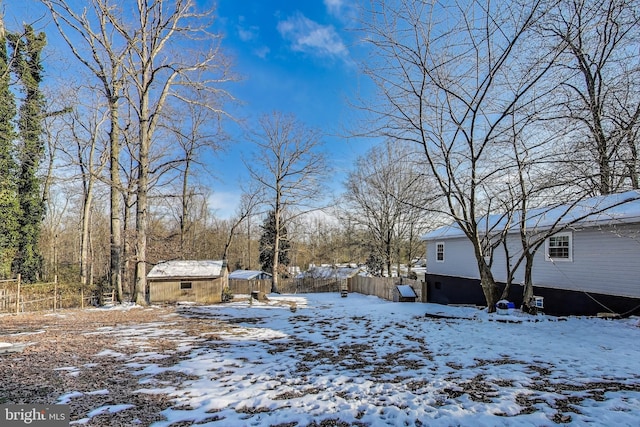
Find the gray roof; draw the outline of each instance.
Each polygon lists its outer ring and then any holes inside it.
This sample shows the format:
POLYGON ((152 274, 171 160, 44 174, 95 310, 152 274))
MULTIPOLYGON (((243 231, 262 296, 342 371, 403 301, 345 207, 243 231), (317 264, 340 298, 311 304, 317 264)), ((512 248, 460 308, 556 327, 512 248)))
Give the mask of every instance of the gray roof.
POLYGON ((410 285, 396 285, 396 287, 401 297, 411 298, 413 297, 417 297, 417 295, 414 290, 410 285))
MULTIPOLYGON (((625 223, 640 223, 640 190, 633 190, 627 192, 589 198, 572 203, 554 205, 529 210, 527 214, 526 228, 532 230, 543 230, 574 223, 576 226, 589 227, 625 223)), ((457 224, 453 224, 438 228, 422 236, 422 240, 430 241, 440 239, 464 237, 464 233, 457 224)), ((483 230, 492 231, 499 231, 505 228, 507 219, 504 214, 493 214, 479 220, 479 224, 483 230)), ((519 213, 515 213, 508 227, 510 232, 515 232, 519 230, 519 213)))
POLYGON ((221 276, 223 272, 223 267, 226 268, 226 263, 221 260, 175 260, 171 261, 162 262, 154 266, 147 275, 147 278, 190 278, 217 277, 221 276))
POLYGON ((235 270, 229 274, 229 279, 251 280, 263 275, 271 278, 271 274, 262 271, 256 270, 235 270))

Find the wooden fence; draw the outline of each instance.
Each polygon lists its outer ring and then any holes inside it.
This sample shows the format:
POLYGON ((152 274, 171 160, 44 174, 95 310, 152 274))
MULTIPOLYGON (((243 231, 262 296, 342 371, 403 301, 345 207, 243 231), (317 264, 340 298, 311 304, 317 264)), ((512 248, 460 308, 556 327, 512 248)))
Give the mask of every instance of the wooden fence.
POLYGON ((42 311, 81 307, 92 303, 93 295, 89 295, 85 296, 82 287, 78 286, 60 286, 56 277, 53 282, 43 282, 26 284, 21 282, 20 275, 17 279, 0 280, 0 313, 12 313, 16 314, 26 312, 42 311))
POLYGON ((250 295, 254 291, 259 291, 267 294, 271 292, 271 279, 257 280, 229 279, 228 282, 231 293, 236 294, 241 294, 250 295))
MULTIPOLYGON (((18 279, 0 280, 0 313, 16 313, 64 309, 65 308, 81 308, 85 306, 95 304, 96 294, 85 292, 81 286, 60 286, 57 281, 44 283, 24 284, 18 279)), ((418 296, 417 301, 426 302, 426 288, 423 281, 394 278, 384 278, 355 276, 348 279, 315 279, 311 278, 297 279, 281 279, 278 284, 278 292, 291 294, 306 293, 339 292, 344 289, 350 292, 354 292, 366 295, 373 295, 391 301, 395 300, 396 285, 403 284, 412 286, 418 296)), ((243 280, 229 279, 229 290, 234 294, 242 294, 249 295, 254 291, 271 293, 272 283, 270 279, 264 280, 243 280)), ((111 292, 103 295, 103 303, 115 302, 115 294, 111 292)))
MULTIPOLYGON (((311 278, 297 279, 281 279, 278 284, 278 292, 294 294, 299 293, 339 292, 343 289, 366 295, 373 295, 393 302, 397 284, 411 285, 418 297, 417 301, 426 302, 426 294, 423 281, 395 277, 389 278, 355 276, 347 279, 315 279, 311 278)), ((249 295, 253 291, 258 291, 270 294, 272 284, 271 279, 263 280, 241 280, 229 279, 229 290, 234 294, 244 294, 249 295)))
MULTIPOLYGON (((280 279, 278 283, 278 291, 281 293, 289 293, 293 294, 298 293, 333 292, 338 292, 342 286, 347 286, 348 279, 324 279, 301 278, 297 279, 280 279)), ((251 294, 252 291, 259 291, 265 293, 271 293, 272 287, 272 279, 256 280, 251 280, 229 279, 229 285, 230 291, 234 294, 251 294)))
POLYGON ((417 302, 427 302, 426 298, 427 296, 423 281, 394 277, 374 277, 354 276, 351 282, 350 292, 355 292, 367 295, 373 295, 391 301, 395 300, 396 285, 402 284, 411 286, 417 295, 417 302))

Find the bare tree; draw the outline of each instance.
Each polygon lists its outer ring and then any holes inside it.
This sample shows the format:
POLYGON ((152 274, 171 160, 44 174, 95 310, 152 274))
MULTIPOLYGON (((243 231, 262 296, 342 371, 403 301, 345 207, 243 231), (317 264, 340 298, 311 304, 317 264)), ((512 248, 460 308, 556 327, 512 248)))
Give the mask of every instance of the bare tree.
MULTIPOLYGON (((222 259, 226 261, 228 260, 229 248, 233 240, 237 233, 238 228, 243 224, 245 220, 248 222, 251 216, 255 214, 256 208, 263 202, 262 197, 262 189, 259 188, 247 191, 242 194, 240 204, 237 210, 235 218, 232 221, 222 255, 222 259)), ((249 228, 250 224, 248 223, 247 227, 249 228)))
MULTIPOLYGON (((573 183, 573 176, 557 174, 557 165, 564 162, 564 157, 554 149, 555 141, 562 138, 562 134, 545 132, 547 113, 531 112, 524 120, 517 122, 512 119, 511 133, 505 131, 504 135, 512 149, 513 162, 518 167, 511 175, 511 182, 500 197, 506 215, 494 215, 490 223, 496 223, 494 229, 500 233, 499 237, 493 240, 492 250, 502 245, 505 257, 506 285, 500 299, 507 299, 511 285, 517 275, 522 278, 523 292, 523 309, 532 312, 535 308, 533 297, 534 293, 533 266, 536 254, 549 238, 561 232, 569 230, 578 223, 588 218, 606 215, 610 209, 638 199, 637 194, 630 194, 617 198, 585 199, 589 194, 573 183)), ((550 90, 548 94, 553 96, 554 92, 550 90)))
MULTIPOLYGON (((120 20, 114 23, 119 33, 127 39, 132 49, 125 66, 128 80, 127 100, 135 112, 139 131, 137 156, 138 168, 136 196, 136 234, 135 301, 142 304, 146 303, 146 259, 150 157, 153 139, 159 124, 163 109, 170 98, 187 103, 198 103, 179 90, 182 85, 197 91, 213 93, 221 100, 227 95, 221 84, 234 78, 229 73, 229 65, 219 49, 219 37, 211 34, 208 30, 213 11, 197 12, 194 0, 179 0, 160 2, 137 0, 133 13, 135 22, 131 23, 131 29, 120 20), (188 50, 187 43, 197 48, 188 50)), ((221 104, 200 106, 224 115, 221 104)))
POLYGON ((78 166, 82 187, 82 205, 80 251, 80 269, 81 285, 86 286, 92 283, 92 261, 90 244, 92 219, 91 218, 94 207, 95 186, 102 175, 108 159, 109 153, 108 146, 102 139, 103 134, 102 128, 108 121, 108 113, 95 107, 99 102, 93 103, 88 106, 76 101, 76 107, 66 119, 70 139, 75 145, 59 148, 67 154, 70 163, 78 166))
POLYGON ((638 134, 640 127, 640 58, 637 51, 637 46, 640 35, 640 7, 637 2, 622 0, 565 0, 558 3, 553 15, 541 23, 542 28, 567 47, 557 64, 563 73, 559 82, 560 102, 564 109, 564 118, 579 128, 574 137, 577 143, 573 146, 581 156, 572 163, 580 174, 588 178, 588 189, 594 194, 607 194, 630 188, 639 189, 638 134))
POLYGON ((431 186, 427 177, 414 161, 416 153, 409 146, 388 141, 383 144, 375 147, 357 160, 355 169, 349 173, 346 183, 346 191, 344 197, 348 205, 346 214, 352 223, 357 223, 366 228, 370 234, 375 252, 385 263, 387 274, 391 277, 391 266, 394 261, 400 263, 400 253, 403 247, 407 249, 410 262, 419 235, 426 231, 427 210, 435 195, 430 190, 431 186))
MULTIPOLYGON (((61 32, 76 57, 91 70, 102 83, 111 111, 111 149, 112 189, 119 190, 119 115, 122 99, 134 114, 136 121, 134 128, 138 131, 135 154, 136 166, 136 210, 134 296, 136 302, 145 304, 148 205, 153 141, 165 106, 170 100, 199 106, 223 116, 222 102, 229 97, 222 85, 235 78, 229 74, 229 63, 219 50, 219 37, 208 32, 214 11, 198 11, 194 0, 174 0, 159 2, 144 0, 129 2, 114 0, 91 0, 89 7, 77 13, 67 0, 43 0, 50 9, 61 32), (197 99, 190 98, 188 91, 181 91, 185 87, 211 94, 218 103, 204 103, 197 99), (76 47, 78 36, 84 49, 76 47)), ((117 240, 121 224, 113 218, 112 238, 114 242, 112 259, 119 263, 120 247, 117 240)), ((112 216, 119 215, 120 207, 115 208, 115 194, 112 205, 112 216)), ((112 266, 112 273, 117 269, 112 266)))
POLYGON ((123 300, 122 279, 122 253, 123 249, 121 212, 122 212, 121 194, 122 188, 120 176, 120 133, 119 112, 124 78, 123 71, 124 61, 131 46, 128 41, 113 30, 112 20, 116 11, 116 4, 110 0, 92 0, 81 11, 74 9, 74 4, 66 0, 43 0, 43 4, 48 7, 59 31, 74 55, 100 82, 103 95, 107 102, 109 114, 110 166, 110 211, 111 215, 110 226, 111 253, 110 260, 110 284, 117 292, 118 302, 123 300))
POLYGON ((253 133, 253 140, 257 150, 251 161, 244 160, 252 180, 264 191, 265 198, 275 216, 275 238, 273 250, 273 292, 278 292, 278 264, 281 234, 287 218, 317 209, 314 205, 323 195, 322 179, 329 173, 324 153, 320 151, 322 142, 320 131, 306 127, 295 119, 293 115, 287 115, 277 112, 263 116, 260 120, 260 128, 253 133))
POLYGON ((219 114, 207 108, 202 108, 202 105, 215 105, 216 99, 207 99, 208 93, 196 91, 189 96, 196 102, 190 102, 180 108, 183 112, 176 111, 172 108, 168 108, 167 116, 161 125, 166 126, 169 133, 168 138, 173 137, 177 145, 176 150, 180 150, 170 161, 180 173, 180 191, 179 198, 181 202, 180 211, 178 218, 180 229, 180 251, 183 258, 186 252, 187 237, 192 227, 191 214, 192 203, 196 195, 190 181, 197 175, 197 168, 203 166, 199 160, 205 150, 216 152, 221 150, 226 137, 222 131, 220 118, 219 114))
POLYGON ((446 207, 443 212, 461 229, 472 245, 478 267, 481 284, 489 310, 494 312, 498 295, 497 288, 490 266, 490 256, 481 219, 497 207, 491 204, 496 192, 495 183, 504 180, 514 165, 504 162, 503 156, 493 145, 513 115, 519 116, 519 109, 535 99, 530 94, 548 70, 557 53, 556 49, 532 44, 530 37, 534 23, 546 13, 550 2, 496 2, 477 0, 446 2, 418 2, 399 0, 394 2, 372 1, 370 14, 363 23, 375 55, 367 72, 379 89, 383 102, 380 108, 366 107, 380 119, 378 133, 400 141, 410 141, 422 147, 423 157, 445 199, 446 207))

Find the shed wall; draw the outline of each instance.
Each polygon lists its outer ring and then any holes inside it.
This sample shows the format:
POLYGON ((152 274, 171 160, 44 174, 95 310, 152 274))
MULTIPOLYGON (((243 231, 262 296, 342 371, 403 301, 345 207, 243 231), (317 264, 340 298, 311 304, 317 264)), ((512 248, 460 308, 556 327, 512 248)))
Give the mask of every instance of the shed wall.
POLYGON ((262 292, 266 294, 270 293, 272 288, 272 280, 270 279, 253 280, 233 279, 229 279, 229 287, 230 291, 234 294, 241 294, 250 295, 252 291, 257 291, 262 292))
POLYGON ((149 283, 149 299, 151 303, 168 302, 166 303, 180 302, 217 303, 222 301, 222 291, 227 282, 226 277, 211 279, 195 279, 191 278, 179 279, 148 279, 149 283), (193 288, 189 289, 180 289, 181 282, 191 282, 193 288))

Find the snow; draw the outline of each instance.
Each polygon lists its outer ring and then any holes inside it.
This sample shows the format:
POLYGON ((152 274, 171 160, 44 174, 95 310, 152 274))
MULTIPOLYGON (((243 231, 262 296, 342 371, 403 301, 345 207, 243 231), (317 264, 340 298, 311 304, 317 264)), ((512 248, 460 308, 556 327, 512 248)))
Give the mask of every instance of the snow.
POLYGON ((364 270, 360 267, 340 266, 310 266, 308 270, 297 275, 296 278, 330 279, 343 280, 354 276, 364 270))
POLYGON ((271 278, 271 274, 266 273, 262 271, 256 270, 235 270, 229 274, 229 279, 252 280, 263 275, 266 275, 271 278))
MULTIPOLYGON (((94 332, 118 336, 122 344, 141 343, 155 335, 173 340, 180 350, 165 350, 161 353, 146 350, 125 359, 117 349, 95 349, 103 357, 123 358, 123 366, 139 377, 140 393, 154 394, 169 393, 174 405, 162 413, 167 419, 153 424, 158 427, 181 423, 214 426, 315 425, 340 421, 348 425, 389 426, 549 426, 555 424, 637 426, 640 412, 640 321, 636 318, 615 321, 584 317, 557 318, 541 315, 532 317, 510 309, 510 315, 491 314, 474 308, 418 303, 397 303, 353 293, 342 299, 338 293, 269 296, 268 302, 240 301, 212 306, 190 306, 180 313, 208 323, 211 330, 194 336, 179 328, 179 323, 164 322, 119 326, 94 332), (166 372, 185 376, 168 384, 154 377, 166 372), (298 310, 294 313, 288 307, 295 302, 298 310)), ((113 405, 98 408, 74 424, 86 424, 94 414, 119 411, 134 405, 113 397, 113 405)), ((58 403, 69 403, 83 394, 77 391, 61 397, 58 403)), ((96 394, 109 392, 97 386, 96 394)))
POLYGON ((225 262, 221 260, 176 260, 174 261, 168 261, 160 263, 154 266, 148 274, 147 278, 196 277, 213 277, 220 276, 225 262))
MULTIPOLYGON (((526 226, 530 230, 535 229, 542 230, 554 227, 560 227, 567 224, 574 224, 584 226, 599 226, 623 223, 635 223, 640 222, 640 190, 633 190, 627 192, 594 197, 582 200, 572 204, 555 205, 528 210, 526 226)), ((429 241, 445 238, 465 237, 465 234, 456 223, 435 229, 421 237, 422 240, 429 241)), ((505 228, 506 218, 504 214, 493 214, 479 220, 478 224, 482 230, 488 230, 499 231, 505 228)), ((515 213, 508 227, 513 233, 519 229, 519 213, 515 213)))
POLYGON ((417 296, 414 290, 411 286, 407 285, 396 285, 396 286, 401 297, 409 298, 413 298, 417 297, 417 296))
POLYGON ((128 404, 122 404, 118 405, 108 405, 100 407, 90 412, 87 417, 80 420, 73 421, 69 424, 77 425, 81 425, 86 424, 90 422, 92 417, 107 413, 116 413, 133 407, 136 405, 128 404))

